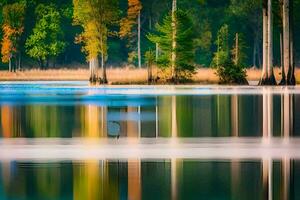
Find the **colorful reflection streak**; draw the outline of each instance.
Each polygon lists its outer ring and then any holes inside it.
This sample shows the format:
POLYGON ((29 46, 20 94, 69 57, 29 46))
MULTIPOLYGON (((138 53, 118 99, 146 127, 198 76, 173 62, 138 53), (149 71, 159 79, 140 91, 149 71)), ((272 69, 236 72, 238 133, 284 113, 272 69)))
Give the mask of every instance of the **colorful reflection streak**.
POLYGON ((46 163, 18 162, 1 162, 0 167, 1 172, 0 181, 0 199, 72 199, 77 200, 88 199, 92 200, 107 199, 128 199, 132 200, 147 199, 264 199, 296 199, 300 195, 297 189, 300 185, 300 161, 287 159, 279 160, 229 160, 219 161, 174 159, 176 160, 157 160, 153 161, 141 160, 114 161, 110 160, 75 162, 46 163))
POLYGON ((135 96, 130 98, 126 96, 116 96, 99 99, 96 104, 92 103, 64 104, 55 103, 49 104, 0 104, 0 136, 4 138, 26 137, 26 138, 49 137, 71 138, 76 137, 101 138, 110 137, 131 137, 135 138, 176 137, 263 137, 278 136, 287 137, 300 135, 300 127, 299 123, 293 123, 300 120, 299 103, 300 99, 300 95, 284 93, 281 95, 274 95, 266 89, 263 95, 213 95, 191 96, 135 96))

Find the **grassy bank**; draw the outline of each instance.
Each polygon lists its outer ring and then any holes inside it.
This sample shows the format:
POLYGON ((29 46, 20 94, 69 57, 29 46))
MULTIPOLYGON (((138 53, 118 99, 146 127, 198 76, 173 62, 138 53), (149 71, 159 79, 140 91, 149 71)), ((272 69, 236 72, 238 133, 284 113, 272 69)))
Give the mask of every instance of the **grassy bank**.
MULTIPOLYGON (((0 81, 87 81, 89 78, 89 69, 50 69, 48 70, 27 70, 14 73, 10 73, 6 71, 0 71, 0 81)), ((110 84, 147 84, 147 69, 115 68, 107 69, 107 74, 110 84)), ((193 82, 196 84, 218 84, 218 78, 215 74, 213 69, 203 69, 198 69, 196 73, 193 78, 193 82)), ((261 74, 261 70, 255 69, 248 69, 247 72, 248 78, 247 76, 248 81, 259 81, 261 74)), ((280 69, 275 67, 275 75, 278 81, 280 79, 280 69)), ((299 82, 300 80, 300 69, 296 69, 296 77, 299 82)))

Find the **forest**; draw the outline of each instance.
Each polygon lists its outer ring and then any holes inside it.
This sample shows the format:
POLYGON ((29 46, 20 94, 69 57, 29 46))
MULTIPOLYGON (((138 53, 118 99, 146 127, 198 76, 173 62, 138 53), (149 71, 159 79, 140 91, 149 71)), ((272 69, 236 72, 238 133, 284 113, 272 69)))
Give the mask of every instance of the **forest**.
MULTIPOLYGON (((167 79, 173 82, 188 79, 197 68, 215 68, 222 82, 246 84, 244 68, 261 68, 267 65, 264 60, 264 48, 272 49, 272 57, 268 65, 277 66, 283 66, 284 47, 283 36, 284 29, 283 25, 284 15, 283 9, 285 0, 194 0, 74 0, 1 0, 0 7, 1 12, 0 21, 2 29, 0 34, 1 46, 1 62, 0 69, 13 71, 34 68, 44 69, 65 67, 74 68, 89 63, 92 82, 98 80, 98 74, 94 72, 100 65, 102 69, 106 66, 115 67, 131 66, 139 68, 157 65, 167 75, 167 79), (265 41, 263 31, 268 23, 264 23, 264 12, 268 14, 272 23, 270 29, 272 41, 269 47, 264 47, 265 41)), ((289 0, 289 5, 291 14, 289 23, 295 36, 299 35, 300 27, 300 13, 291 11, 300 9, 300 0, 289 0)), ((300 41, 293 37, 292 59, 296 67, 299 62, 300 41)), ((261 84, 274 84, 270 74, 262 78, 261 84)), ((103 69, 99 83, 107 83, 106 73, 103 69)), ((291 85, 295 82, 291 77, 291 85)), ((281 80, 286 83, 290 80, 281 80)), ((155 78, 149 77, 150 81, 155 78)))

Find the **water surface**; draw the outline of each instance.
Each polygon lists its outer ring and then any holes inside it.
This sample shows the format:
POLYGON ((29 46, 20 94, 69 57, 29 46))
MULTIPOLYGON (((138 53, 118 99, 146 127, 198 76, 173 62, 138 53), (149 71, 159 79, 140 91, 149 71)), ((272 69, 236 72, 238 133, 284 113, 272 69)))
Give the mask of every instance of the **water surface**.
POLYGON ((125 86, 88 87, 86 82, 1 82, 0 90, 0 200, 46 199, 45 200, 125 199, 133 200, 146 199, 300 199, 300 144, 298 137, 300 133, 300 87, 279 87, 275 88, 251 87, 197 86, 125 86))

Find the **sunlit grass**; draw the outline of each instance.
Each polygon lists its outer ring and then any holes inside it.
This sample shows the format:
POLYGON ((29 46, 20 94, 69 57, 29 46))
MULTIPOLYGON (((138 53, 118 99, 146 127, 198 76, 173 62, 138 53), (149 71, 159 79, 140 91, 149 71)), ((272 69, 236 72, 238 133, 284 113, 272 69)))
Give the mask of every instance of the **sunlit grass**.
MULTIPOLYGON (((33 81, 46 80, 53 81, 51 80, 64 81, 85 81, 89 79, 89 70, 84 68, 80 68, 74 69, 65 68, 63 69, 57 69, 41 70, 35 69, 29 70, 19 71, 12 73, 5 71, 0 71, 0 81, 33 81)), ((137 69, 128 67, 120 68, 110 68, 110 66, 107 70, 107 74, 110 84, 143 84, 147 83, 147 69, 137 69)), ((192 79, 193 83, 206 84, 218 84, 218 78, 215 73, 213 69, 206 68, 198 69, 192 79)), ((247 70, 247 77, 248 81, 258 81, 261 76, 261 69, 251 68, 247 70)), ((281 71, 280 67, 273 70, 277 80, 280 81, 281 71)), ((300 69, 296 69, 296 78, 300 84, 300 69)), ((154 76, 156 76, 157 69, 154 69, 153 72, 154 76)), ((101 75, 101 70, 99 70, 99 75, 101 75)))

